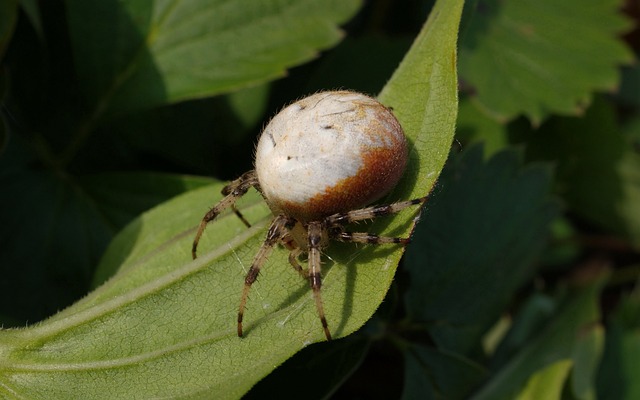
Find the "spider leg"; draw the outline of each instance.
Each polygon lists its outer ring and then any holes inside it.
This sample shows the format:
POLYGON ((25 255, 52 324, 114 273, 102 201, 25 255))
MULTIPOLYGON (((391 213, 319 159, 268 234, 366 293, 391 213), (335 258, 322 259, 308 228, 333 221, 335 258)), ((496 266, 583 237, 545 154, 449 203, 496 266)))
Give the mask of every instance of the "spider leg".
POLYGON ((242 324, 245 307, 249 291, 252 285, 256 280, 260 270, 276 244, 288 233, 288 228, 292 221, 286 216, 280 213, 274 220, 269 228, 265 241, 254 258, 245 278, 244 286, 240 302, 237 320, 237 333, 239 337, 243 337, 243 331, 242 324))
POLYGON ((321 259, 320 248, 322 240, 322 231, 323 227, 322 222, 315 221, 308 224, 308 262, 309 266, 308 273, 308 277, 313 294, 318 314, 327 340, 332 340, 326 319, 321 294, 322 279, 321 274, 321 259))
POLYGON ((235 205, 236 204, 232 204, 231 207, 232 210, 235 214, 247 228, 251 228, 251 225, 241 212, 239 211, 235 205))
POLYGON ((324 218, 328 226, 343 225, 358 221, 373 219, 377 217, 384 216, 396 213, 408 207, 424 203, 427 198, 427 196, 411 200, 398 202, 385 205, 380 205, 368 207, 343 213, 337 213, 324 218))
POLYGON ((409 238, 394 237, 378 236, 380 235, 364 232, 351 232, 339 230, 339 231, 332 233, 332 237, 340 241, 345 242, 359 243, 370 244, 408 244, 411 239, 409 238))
POLYGON ((253 186, 258 188, 258 180, 255 171, 251 170, 244 174, 239 178, 233 181, 222 189, 222 193, 225 197, 221 200, 210 210, 204 216, 200 223, 192 245, 192 258, 197 259, 197 247, 200 239, 208 223, 215 219, 221 212, 230 207, 232 207, 240 216, 242 221, 246 224, 248 224, 242 215, 236 210, 234 205, 236 201, 246 193, 253 186))
POLYGON ((288 259, 291 265, 303 278, 307 279, 308 277, 307 273, 304 270, 300 264, 297 259, 300 254, 302 254, 302 250, 300 248, 296 248, 290 251, 288 259))

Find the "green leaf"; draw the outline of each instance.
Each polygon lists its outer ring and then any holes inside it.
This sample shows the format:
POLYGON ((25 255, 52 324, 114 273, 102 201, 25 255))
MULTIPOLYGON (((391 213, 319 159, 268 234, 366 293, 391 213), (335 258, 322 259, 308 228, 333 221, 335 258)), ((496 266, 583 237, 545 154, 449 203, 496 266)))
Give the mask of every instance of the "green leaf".
POLYGON ((13 322, 19 321, 18 326, 24 326, 26 321, 38 321, 69 305, 86 293, 89 288, 95 266, 115 233, 143 211, 188 189, 200 186, 211 181, 205 179, 155 173, 121 173, 85 175, 75 178, 49 171, 42 171, 28 166, 32 159, 28 153, 20 150, 21 140, 15 135, 0 163, 0 186, 6 195, 0 196, 0 207, 3 211, 0 233, 3 249, 0 255, 0 313, 12 318, 3 320, 5 326, 13 326, 13 322))
POLYGON ((531 376, 525 388, 517 395, 516 400, 535 400, 539 399, 552 400, 561 400, 561 396, 564 385, 572 366, 572 360, 562 360, 552 364, 531 376))
POLYGON ((360 0, 314 0, 265 2, 188 0, 184 1, 100 1, 68 0, 68 15, 76 65, 87 96, 95 108, 94 115, 98 116, 105 112, 118 113, 196 98, 206 97, 274 79, 284 75, 286 69, 315 57, 318 51, 334 45, 343 36, 336 26, 346 21, 359 9, 360 0))
MULTIPOLYGON (((0 391, 30 398, 98 397, 124 398, 141 397, 238 398, 260 379, 293 354, 313 342, 324 340, 308 284, 288 266, 286 249, 276 249, 264 267, 262 276, 254 285, 247 305, 245 339, 236 337, 235 322, 239 298, 246 269, 263 241, 270 213, 260 196, 252 192, 238 204, 253 225, 248 230, 231 212, 222 216, 210 226, 201 242, 200 258, 192 262, 189 252, 195 228, 209 206, 219 200, 222 183, 189 192, 157 207, 133 222, 114 239, 100 265, 101 270, 119 270, 112 278, 79 302, 36 326, 18 330, 0 331, 0 391)), ((413 144, 409 172, 389 198, 393 200, 422 196, 429 190, 438 175, 451 143, 456 115, 456 94, 455 59, 456 37, 462 2, 440 0, 421 34, 388 86, 384 100, 392 102, 413 144), (406 84, 409 80, 420 89, 400 94, 393 86, 406 84)), ((330 257, 324 265, 323 294, 327 318, 336 338, 357 330, 376 310, 389 287, 403 250, 399 246, 378 247, 346 245, 327 250, 330 257)), ((377 232, 389 235, 408 235, 415 212, 408 211, 376 224, 377 232)), ((303 12, 313 15, 308 7, 303 12)))
POLYGON ((634 107, 640 107, 640 65, 636 64, 622 69, 622 82, 619 93, 617 95, 617 99, 623 104, 634 107))
POLYGON ((578 114, 588 105, 594 91, 613 91, 620 81, 618 65, 633 61, 633 54, 618 38, 620 33, 630 28, 630 24, 618 11, 622 4, 621 0, 574 0, 570 1, 540 0, 506 1, 487 0, 480 2, 460 48, 460 73, 465 83, 470 86, 480 107, 495 118, 503 121, 512 119, 521 114, 526 115, 534 124, 538 124, 551 113, 578 114))
POLYGON ((628 238, 634 246, 640 247, 640 157, 634 148, 630 135, 621 132, 613 107, 602 99, 598 99, 582 118, 565 117, 551 119, 541 130, 530 133, 527 150, 529 158, 557 161, 557 191, 567 202, 573 212, 612 231, 628 238))
POLYGON ((81 176, 79 181, 86 195, 94 201, 102 216, 110 226, 123 227, 142 212, 176 195, 211 183, 211 180, 207 178, 150 172, 127 172, 125 173, 104 173, 81 176))
POLYGON ((598 371, 597 382, 598 399, 633 399, 640 398, 640 382, 637 378, 640 367, 640 286, 636 285, 635 289, 628 295, 623 296, 617 308, 608 322, 608 328, 603 359, 598 371))
POLYGON ((517 314, 513 317, 513 321, 510 329, 501 342, 492 357, 490 365, 493 370, 497 370, 507 363, 510 358, 525 345, 528 341, 532 340, 558 309, 557 301, 547 294, 539 293, 533 293, 520 307, 517 314))
POLYGON ((508 131, 505 125, 483 114, 467 97, 460 99, 460 104, 456 132, 456 138, 461 140, 466 144, 482 143, 485 151, 485 157, 489 157, 501 150, 503 150, 509 146, 508 131))
POLYGON ((457 90, 452 90, 457 84, 457 55, 456 51, 457 31, 463 2, 455 0, 439 0, 431 12, 429 20, 416 39, 410 50, 379 96, 379 100, 392 109, 415 147, 410 152, 410 163, 406 180, 416 182, 410 197, 420 197, 431 190, 447 158, 452 140, 457 114, 457 90))
MULTIPOLYGON (((516 394, 521 392, 527 382, 533 374, 559 361, 570 359, 576 354, 575 350, 576 346, 583 346, 582 339, 583 335, 593 329, 600 330, 598 323, 600 318, 599 303, 599 298, 602 288, 608 277, 608 272, 597 267, 592 269, 587 267, 582 272, 572 283, 571 290, 565 297, 553 318, 505 365, 493 374, 492 378, 470 399, 476 400, 491 399, 491 400, 512 399, 516 394)), ((575 358, 573 364, 577 363, 575 358)))
POLYGON ((487 372, 483 367, 457 354, 416 344, 411 344, 404 350, 405 368, 405 382, 402 400, 419 399, 461 399, 466 398, 472 389, 482 382, 487 372))
POLYGON ((482 335, 498 318, 516 291, 533 273, 532 264, 542 248, 549 229, 549 223, 558 211, 557 204, 549 198, 551 171, 543 165, 534 165, 523 168, 517 152, 503 151, 484 163, 481 146, 467 148, 460 156, 454 157, 444 171, 434 194, 427 204, 428 211, 416 230, 412 246, 407 251, 405 264, 410 276, 410 285, 406 298, 407 310, 413 320, 427 324, 430 332, 438 347, 466 354, 478 344, 482 335))
POLYGON ((603 326, 599 324, 595 324, 582 330, 576 339, 571 356, 573 361, 574 366, 571 375, 571 390, 575 399, 586 400, 596 400, 596 395, 595 378, 603 353, 605 335, 605 331, 603 326))

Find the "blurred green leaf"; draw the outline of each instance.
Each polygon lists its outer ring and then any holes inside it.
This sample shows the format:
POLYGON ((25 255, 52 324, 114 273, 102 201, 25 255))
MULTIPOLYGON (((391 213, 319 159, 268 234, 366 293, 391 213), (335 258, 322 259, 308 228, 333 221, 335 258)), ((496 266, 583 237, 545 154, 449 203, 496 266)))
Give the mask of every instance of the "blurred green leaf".
MULTIPOLYGON (((18 330, 0 331, 2 390, 32 398, 80 396, 84 398, 130 398, 142 395, 146 397, 237 398, 278 365, 309 344, 324 339, 307 283, 290 269, 285 248, 275 249, 264 268, 264 273, 254 285, 247 306, 245 339, 236 337, 235 324, 238 302, 246 269, 263 240, 270 212, 257 193, 253 192, 239 203, 244 215, 255 224, 248 229, 230 212, 210 226, 202 240, 200 258, 191 261, 190 247, 195 227, 209 206, 219 200, 222 183, 189 192, 153 209, 131 223, 113 241, 98 268, 103 271, 119 270, 111 279, 79 302, 36 326, 18 330)), ((440 0, 412 48, 387 87, 387 99, 392 102, 413 144, 409 172, 391 196, 403 199, 424 195, 436 178, 450 146, 456 117, 457 95, 455 57, 456 37, 462 2, 440 0), (426 83, 402 96, 391 86, 405 84, 409 81, 426 83)), ((332 251, 324 269, 323 295, 327 319, 336 337, 344 336, 359 328, 376 310, 389 287, 403 250, 399 246, 365 247, 343 246, 332 251)), ((413 212, 408 211, 386 221, 382 234, 403 236, 411 232, 413 212)))
POLYGON ((629 106, 640 108, 640 65, 636 64, 622 69, 622 82, 619 93, 617 94, 617 98, 622 103, 629 106))
POLYGON ((573 368, 571 372, 571 391, 575 399, 580 400, 596 400, 596 392, 595 379, 599 364, 602 358, 605 336, 604 327, 599 324, 593 324, 592 326, 586 327, 582 330, 576 339, 571 356, 573 361, 573 368))
POLYGON ((507 363, 510 358, 528 342, 534 338, 540 330, 554 314, 557 310, 558 305, 557 300, 546 294, 542 293, 535 293, 528 297, 519 308, 518 313, 513 317, 513 321, 511 327, 500 343, 492 357, 490 363, 492 371, 498 370, 507 363))
MULTIPOLYGON (((532 375, 558 361, 571 359, 576 353, 576 346, 584 346, 585 342, 581 339, 585 333, 589 335, 593 329, 600 330, 598 323, 600 318, 599 303, 600 293, 608 278, 608 272, 598 266, 583 268, 582 275, 575 277, 570 291, 563 299, 555 315, 517 354, 513 356, 507 364, 494 373, 492 377, 471 399, 475 400, 492 399, 490 400, 511 399, 517 394, 521 392, 532 375)), ((589 371, 592 366, 586 365, 585 371, 589 371)), ((577 359, 573 359, 574 366, 577 359)))
POLYGON ((603 360, 598 371, 597 382, 598 398, 604 399, 621 400, 640 398, 640 382, 637 377, 640 369, 640 286, 636 285, 634 291, 621 299, 617 309, 609 320, 603 360))
POLYGON ((565 269, 572 265, 580 256, 583 249, 582 243, 575 240, 577 233, 577 229, 568 217, 563 216, 556 219, 552 225, 552 237, 550 245, 546 250, 541 264, 546 267, 545 270, 554 270, 565 269))
POLYGON ((467 398, 471 390, 479 385, 488 373, 483 367, 457 354, 416 344, 411 344, 404 350, 405 368, 405 383, 402 400, 421 399, 450 399, 450 400, 467 398))
POLYGON ((506 125, 495 120, 482 113, 467 97, 460 99, 460 104, 456 132, 456 138, 464 142, 462 144, 469 144, 482 143, 485 153, 485 157, 488 158, 499 151, 504 149, 509 146, 509 142, 508 133, 506 125))
POLYGON ((526 115, 534 124, 538 124, 552 113, 567 114, 580 114, 590 102, 594 91, 614 91, 620 80, 618 65, 633 61, 633 54, 618 38, 619 34, 630 28, 630 22, 618 12, 623 2, 619 0, 574 0, 568 1, 542 0, 509 1, 485 0, 479 2, 474 16, 460 48, 460 72, 463 82, 470 87, 479 106, 489 114, 500 121, 510 120, 521 114, 526 115))
POLYGON ((406 299, 407 309, 412 319, 426 324, 438 347, 466 354, 479 344, 482 335, 498 318, 516 291, 533 273, 532 263, 540 252, 548 235, 549 223, 558 211, 557 203, 550 200, 549 192, 551 175, 549 168, 541 165, 522 167, 520 158, 515 151, 503 151, 484 163, 481 146, 467 148, 460 156, 454 157, 444 171, 435 192, 427 204, 428 211, 416 230, 413 243, 406 253, 406 268, 410 275, 410 285, 406 299))
POLYGON ((583 118, 557 117, 544 124, 544 129, 531 133, 527 141, 528 158, 535 159, 554 160, 557 164, 557 191, 567 202, 573 212, 596 223, 628 238, 636 247, 640 247, 640 156, 635 150, 631 141, 621 130, 617 122, 617 118, 611 105, 600 98, 591 106, 583 118))
POLYGON ((551 400, 561 400, 561 396, 565 381, 573 364, 571 360, 562 360, 554 363, 531 376, 525 388, 514 398, 517 400, 536 400, 540 399, 551 400))
POLYGON ((175 1, 99 1, 69 0, 68 5, 68 16, 77 69, 90 104, 95 104, 94 116, 99 116, 104 112, 123 113, 188 99, 206 97, 270 80, 284 75, 286 68, 304 62, 316 56, 318 50, 327 48, 336 43, 342 35, 337 26, 350 18, 359 8, 360 0, 305 0, 294 2, 205 1, 201 0, 175 1))
POLYGON ((0 227, 0 241, 4 244, 0 257, 0 313, 12 318, 2 321, 8 326, 13 321, 20 321, 19 325, 45 318, 84 295, 89 287, 94 268, 112 236, 127 223, 143 211, 190 188, 201 186, 210 181, 200 178, 154 173, 120 173, 83 175, 78 179, 32 167, 33 155, 21 148, 22 142, 19 137, 14 136, 10 147, 0 161, 0 186, 4 195, 0 196, 0 207, 3 211, 3 221, 0 227))
POLYGON ((246 130, 253 128, 261 122, 264 116, 267 105, 269 90, 269 84, 254 86, 246 89, 235 91, 226 95, 226 99, 233 114, 237 119, 240 126, 246 130))

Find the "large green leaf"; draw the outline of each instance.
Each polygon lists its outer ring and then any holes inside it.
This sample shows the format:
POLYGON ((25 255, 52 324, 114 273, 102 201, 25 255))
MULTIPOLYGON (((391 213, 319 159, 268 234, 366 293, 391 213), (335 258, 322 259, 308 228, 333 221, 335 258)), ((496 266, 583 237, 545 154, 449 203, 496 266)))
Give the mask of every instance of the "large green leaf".
POLYGON ((199 0, 128 1, 104 0, 98 1, 68 0, 68 14, 76 64, 85 92, 96 108, 94 112, 99 115, 103 112, 124 112, 194 98, 205 97, 262 82, 284 75, 286 68, 313 58, 319 50, 334 44, 343 36, 336 26, 352 16, 360 6, 360 0, 245 1, 199 0))
MULTIPOLYGON (((284 248, 275 250, 251 292, 246 314, 246 337, 242 340, 235 335, 235 317, 245 272, 264 237, 270 211, 254 191, 238 204, 253 226, 247 230, 232 214, 224 215, 210 226, 202 240, 200 257, 193 262, 189 257, 194 228, 209 205, 219 200, 222 183, 189 192, 148 212, 131 224, 115 238, 101 262, 101 270, 119 270, 110 280, 73 306, 34 327, 0 332, 0 393, 31 398, 124 398, 141 397, 237 398, 276 366, 305 346, 324 339, 307 284, 288 265, 284 248)), ((388 199, 395 200, 424 195, 433 184, 447 155, 453 135, 457 104, 455 55, 456 35, 463 1, 440 0, 417 40, 381 97, 385 103, 394 107, 412 143, 409 172, 388 199)), ((390 284, 403 249, 397 246, 373 247, 344 245, 327 251, 331 257, 325 261, 323 293, 328 321, 336 337, 347 335, 357 329, 371 316, 382 300, 390 284)), ((415 212, 408 211, 375 225, 377 231, 389 235, 408 235, 415 212)))
POLYGON ((549 196, 551 175, 549 168, 543 165, 522 166, 519 154, 512 150, 499 153, 484 163, 481 146, 467 148, 460 156, 453 157, 443 172, 440 182, 428 204, 428 213, 416 230, 413 247, 408 248, 405 265, 411 279, 406 298, 407 309, 412 320, 424 324, 429 330, 438 347, 468 355, 480 341, 481 336, 498 318, 517 290, 533 273, 533 263, 548 236, 550 222, 558 211, 557 204, 549 196))
POLYGON ((466 85, 471 87, 478 104, 487 112, 499 120, 509 120, 523 113, 537 125, 551 113, 572 114, 580 113, 590 101, 593 91, 610 91, 616 88, 620 79, 618 65, 632 62, 632 54, 617 37, 623 31, 630 28, 630 23, 619 14, 621 0, 575 0, 567 1, 545 0, 530 0, 512 1, 486 0, 479 1, 476 13, 461 45, 460 56, 460 74, 466 85))

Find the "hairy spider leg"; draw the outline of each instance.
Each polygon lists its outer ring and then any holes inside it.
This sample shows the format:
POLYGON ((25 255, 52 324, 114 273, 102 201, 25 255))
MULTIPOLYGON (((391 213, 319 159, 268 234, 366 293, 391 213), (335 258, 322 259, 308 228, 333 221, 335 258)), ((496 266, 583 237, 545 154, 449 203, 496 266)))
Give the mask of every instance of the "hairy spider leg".
POLYGON ((406 245, 410 242, 410 238, 392 237, 381 236, 367 232, 352 232, 344 230, 343 225, 353 222, 370 219, 399 212, 400 211, 411 206, 421 204, 425 202, 427 197, 423 197, 407 201, 403 201, 390 204, 373 206, 358 210, 354 210, 344 213, 340 213, 334 214, 326 218, 325 222, 328 226, 331 238, 344 242, 371 244, 402 244, 406 245))
POLYGON ((221 200, 210 210, 204 216, 200 223, 192 245, 192 258, 197 259, 197 247, 200 239, 208 223, 215 219, 221 212, 230 207, 232 207, 235 212, 246 225, 248 224, 242 215, 235 208, 234 204, 239 198, 246 194, 250 187, 254 187, 259 191, 259 183, 255 171, 252 170, 245 173, 237 179, 233 181, 223 188, 221 192, 225 197, 221 200))
POLYGON ((298 257, 304 252, 299 248, 293 248, 290 252, 288 258, 288 260, 291 265, 302 277, 306 279, 309 277, 298 261, 298 257))
POLYGON ((308 277, 318 314, 327 340, 332 340, 325 315, 321 294, 322 279, 321 272, 321 254, 320 249, 322 242, 322 238, 323 226, 321 221, 313 221, 308 224, 308 277))
POLYGON ((324 219, 326 226, 331 227, 337 227, 359 221, 375 219, 375 218, 392 214, 397 213, 407 208, 415 205, 422 204, 427 200, 427 196, 425 196, 420 198, 383 205, 378 205, 350 211, 342 213, 337 213, 329 216, 324 219))
POLYGON ((339 230, 332 234, 331 237, 343 242, 371 244, 377 245, 380 244, 401 244, 405 245, 411 242, 410 238, 378 236, 380 235, 364 232, 352 232, 339 230))
POLYGON ((241 212, 237 208, 234 203, 233 205, 232 203, 231 208, 234 213, 241 221, 247 228, 251 228, 251 225, 241 212))
POLYGON ((276 244, 278 244, 288 233, 290 228, 295 221, 283 214, 279 214, 273 221, 268 230, 266 238, 260 249, 254 258, 252 263, 246 275, 243 289, 238 312, 237 323, 237 333, 239 337, 243 337, 243 329, 242 324, 244 312, 249 291, 252 285, 256 280, 261 269, 276 244))

